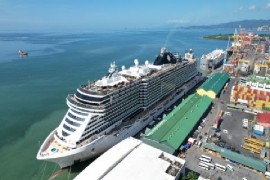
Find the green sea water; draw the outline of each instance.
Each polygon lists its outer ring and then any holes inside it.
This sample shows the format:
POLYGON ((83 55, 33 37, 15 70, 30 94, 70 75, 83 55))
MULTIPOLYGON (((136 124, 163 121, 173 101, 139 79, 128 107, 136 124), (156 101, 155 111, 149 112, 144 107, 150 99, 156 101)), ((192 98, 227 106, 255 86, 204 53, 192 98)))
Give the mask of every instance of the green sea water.
POLYGON ((36 160, 36 155, 40 146, 49 133, 59 125, 68 108, 65 99, 68 94, 74 93, 80 85, 100 78, 107 73, 108 68, 111 62, 115 61, 119 68, 123 65, 127 67, 132 64, 134 59, 138 58, 140 63, 144 63, 145 60, 153 61, 155 57, 159 52, 161 47, 166 46, 169 50, 183 54, 185 50, 193 48, 198 58, 205 53, 217 48, 226 48, 227 41, 204 40, 202 36, 215 33, 230 32, 229 30, 212 30, 212 33, 207 30, 181 30, 129 31, 102 33, 66 34, 54 33, 41 34, 19 33, 14 34, 4 33, 0 34, 0 51, 2 55, 0 58, 0 120, 1 124, 0 129, 0 179, 20 179, 24 180, 35 179, 72 179, 91 162, 91 160, 60 171, 59 166, 53 163, 36 160), (17 52, 20 48, 30 53, 28 57, 19 57, 17 52))

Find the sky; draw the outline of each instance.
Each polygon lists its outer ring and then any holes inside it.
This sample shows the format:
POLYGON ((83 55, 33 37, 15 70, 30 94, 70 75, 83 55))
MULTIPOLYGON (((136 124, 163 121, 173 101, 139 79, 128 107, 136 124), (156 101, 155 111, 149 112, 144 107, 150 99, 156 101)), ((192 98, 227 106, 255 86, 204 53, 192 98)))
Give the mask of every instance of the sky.
POLYGON ((20 31, 24 32, 47 31, 92 31, 120 29, 149 28, 172 26, 208 25, 247 19, 270 19, 270 0, 180 0, 77 0, 0 0, 0 31, 20 31))

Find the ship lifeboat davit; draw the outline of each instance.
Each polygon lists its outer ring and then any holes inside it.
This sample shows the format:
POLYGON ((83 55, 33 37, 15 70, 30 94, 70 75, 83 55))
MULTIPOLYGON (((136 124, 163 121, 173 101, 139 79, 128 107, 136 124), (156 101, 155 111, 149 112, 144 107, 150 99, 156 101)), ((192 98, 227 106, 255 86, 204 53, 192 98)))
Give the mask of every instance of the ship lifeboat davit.
POLYGON ((28 54, 28 53, 21 50, 19 50, 18 53, 20 56, 27 56, 28 54))

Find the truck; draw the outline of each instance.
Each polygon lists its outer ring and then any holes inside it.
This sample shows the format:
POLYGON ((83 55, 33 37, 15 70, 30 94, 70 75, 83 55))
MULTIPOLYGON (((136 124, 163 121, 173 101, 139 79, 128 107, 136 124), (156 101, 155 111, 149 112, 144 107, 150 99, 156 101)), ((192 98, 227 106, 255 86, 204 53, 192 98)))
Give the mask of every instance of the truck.
POLYGON ((216 118, 213 120, 214 122, 211 128, 215 130, 219 130, 220 122, 221 124, 221 119, 223 115, 223 111, 221 110, 216 118))

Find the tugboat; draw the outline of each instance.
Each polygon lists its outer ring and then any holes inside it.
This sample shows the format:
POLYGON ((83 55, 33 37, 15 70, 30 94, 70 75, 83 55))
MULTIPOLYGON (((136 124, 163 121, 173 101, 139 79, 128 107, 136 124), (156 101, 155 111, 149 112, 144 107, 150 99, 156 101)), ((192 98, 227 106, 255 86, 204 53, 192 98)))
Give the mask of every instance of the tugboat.
POLYGON ((28 54, 28 53, 21 50, 19 50, 18 53, 20 56, 27 56, 28 54))

